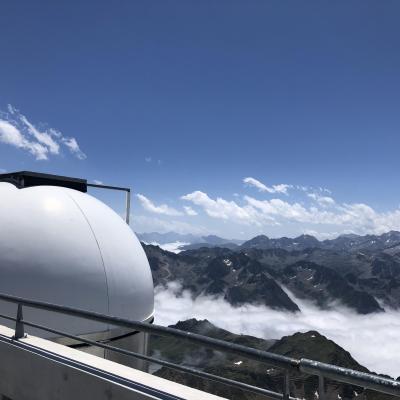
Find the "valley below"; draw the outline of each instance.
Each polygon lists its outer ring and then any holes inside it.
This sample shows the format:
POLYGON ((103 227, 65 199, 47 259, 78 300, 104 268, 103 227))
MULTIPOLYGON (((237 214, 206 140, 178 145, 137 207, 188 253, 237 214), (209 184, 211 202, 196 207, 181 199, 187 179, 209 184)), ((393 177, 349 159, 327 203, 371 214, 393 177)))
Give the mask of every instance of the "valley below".
MULTIPOLYGON (((226 354, 183 342, 179 339, 169 339, 153 336, 150 339, 150 350, 153 355, 178 364, 196 368, 205 372, 241 382, 276 392, 281 392, 283 385, 283 376, 282 371, 266 364, 250 360, 237 356, 226 354)), ((207 320, 198 320, 192 318, 170 326, 174 328, 200 334, 238 344, 295 358, 307 358, 348 368, 362 372, 370 372, 367 368, 357 362, 349 352, 316 331, 311 331, 285 336, 278 340, 267 340, 248 335, 238 335, 217 327, 207 320)), ((232 399, 262 400, 264 396, 248 392, 232 387, 163 367, 155 370, 155 375, 224 397, 232 399)), ((330 400, 339 399, 347 400, 361 398, 376 400, 388 400, 394 398, 388 395, 384 395, 354 386, 326 380, 325 386, 326 398, 330 400)), ((292 373, 290 377, 290 389, 291 395, 301 399, 318 399, 318 377, 299 373, 292 373)))
MULTIPOLYGON (((365 236, 347 235, 333 240, 321 241, 306 235, 296 238, 270 239, 263 235, 243 243, 224 242, 201 245, 191 244, 178 254, 164 250, 159 246, 143 244, 152 269, 156 290, 156 324, 171 325, 194 318, 198 321, 206 320, 217 329, 223 329, 234 335, 248 335, 270 343, 298 334, 306 335, 310 331, 333 342, 337 349, 349 353, 360 366, 371 371, 396 378, 400 375, 400 367, 396 355, 400 353, 400 345, 397 338, 400 327, 400 232, 391 232, 378 236, 371 235, 365 236)), ((307 350, 311 343, 299 349, 298 357, 307 357, 307 350)), ((334 353, 330 362, 336 364, 334 353)))

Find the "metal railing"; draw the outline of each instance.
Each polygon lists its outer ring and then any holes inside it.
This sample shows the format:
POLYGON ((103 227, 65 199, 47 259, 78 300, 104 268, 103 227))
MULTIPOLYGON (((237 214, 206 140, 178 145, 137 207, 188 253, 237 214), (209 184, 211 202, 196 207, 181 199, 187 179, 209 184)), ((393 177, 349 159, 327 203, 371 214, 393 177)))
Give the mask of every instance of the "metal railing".
POLYGON ((125 220, 128 225, 130 224, 130 219, 131 199, 131 188, 113 186, 101 184, 99 183, 87 183, 86 186, 100 189, 104 189, 122 191, 126 192, 126 196, 125 215, 125 220))
POLYGON ((193 333, 147 323, 134 321, 70 307, 52 304, 0 293, 0 300, 13 303, 18 305, 16 317, 0 314, 0 318, 16 322, 14 340, 18 340, 25 337, 25 326, 40 329, 61 336, 76 340, 80 342, 157 364, 202 378, 210 380, 243 390, 263 395, 270 399, 297 400, 290 393, 290 374, 301 373, 317 376, 319 380, 319 400, 326 399, 325 379, 331 380, 395 396, 400 397, 400 381, 319 362, 307 359, 296 359, 216 339, 193 333), (186 366, 180 365, 99 342, 94 341, 38 324, 23 318, 23 306, 67 315, 127 328, 160 336, 179 338, 208 348, 238 355, 275 367, 283 371, 283 388, 282 393, 275 392, 265 389, 211 374, 186 366))

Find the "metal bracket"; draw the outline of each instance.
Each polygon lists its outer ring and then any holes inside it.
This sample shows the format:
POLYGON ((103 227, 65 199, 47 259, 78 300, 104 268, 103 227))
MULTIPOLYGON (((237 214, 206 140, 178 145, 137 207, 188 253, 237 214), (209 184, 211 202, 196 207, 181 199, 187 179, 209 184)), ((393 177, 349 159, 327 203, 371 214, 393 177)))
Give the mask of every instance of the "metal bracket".
POLYGON ((106 189, 124 191, 126 192, 126 196, 125 219, 126 222, 129 226, 130 220, 131 198, 131 189, 129 188, 120 187, 105 185, 101 184, 87 183, 87 187, 92 187, 100 189, 106 189))
POLYGON ((319 382, 319 387, 318 392, 319 396, 319 400, 324 400, 326 399, 325 392, 325 383, 324 376, 320 375, 318 376, 319 382))
POLYGON ((290 398, 290 379, 289 372, 286 370, 284 373, 284 379, 283 396, 283 400, 289 400, 290 398))
POLYGON ((130 216, 131 198, 131 194, 130 190, 127 190, 126 193, 126 222, 129 226, 130 222, 130 216))
POLYGON ((24 325, 22 321, 23 321, 23 315, 22 304, 18 304, 17 316, 16 321, 15 334, 13 337, 14 340, 17 340, 26 337, 24 330, 24 325))

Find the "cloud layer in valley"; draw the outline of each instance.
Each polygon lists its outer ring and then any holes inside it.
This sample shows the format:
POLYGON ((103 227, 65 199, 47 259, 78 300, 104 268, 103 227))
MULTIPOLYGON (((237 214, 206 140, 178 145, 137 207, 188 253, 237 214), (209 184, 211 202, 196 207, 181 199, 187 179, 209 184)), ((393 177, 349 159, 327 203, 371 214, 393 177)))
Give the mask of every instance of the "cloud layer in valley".
POLYGON ((209 297, 199 297, 193 300, 189 292, 180 293, 180 285, 172 282, 167 288, 157 287, 155 293, 155 316, 157 324, 166 325, 174 324, 179 320, 183 320, 191 318, 207 319, 217 326, 238 334, 246 334, 268 339, 278 339, 285 335, 312 330, 316 330, 335 342, 349 352, 360 363, 372 371, 384 373, 396 378, 400 375, 400 365, 396 355, 400 353, 400 343, 397 338, 400 330, 400 312, 392 311, 371 315, 361 315, 339 306, 329 311, 323 311, 311 304, 295 298, 290 294, 303 312, 296 314, 272 310, 264 306, 249 305, 238 307, 232 307, 226 300, 209 297))
POLYGON ((164 233, 172 231, 181 234, 185 234, 206 235, 209 231, 206 227, 201 224, 191 224, 185 221, 170 218, 168 219, 164 219, 157 217, 153 216, 141 215, 133 215, 132 213, 131 218, 132 222, 131 224, 134 230, 138 232, 149 231, 155 231, 160 233, 164 233))
POLYGON ((61 132, 55 129, 47 127, 39 127, 31 123, 25 115, 9 104, 7 111, 0 111, 0 143, 6 144, 28 152, 34 156, 36 160, 47 160, 51 156, 56 156, 61 154, 61 147, 66 148, 72 155, 81 160, 87 158, 81 149, 75 137, 65 137, 61 132))

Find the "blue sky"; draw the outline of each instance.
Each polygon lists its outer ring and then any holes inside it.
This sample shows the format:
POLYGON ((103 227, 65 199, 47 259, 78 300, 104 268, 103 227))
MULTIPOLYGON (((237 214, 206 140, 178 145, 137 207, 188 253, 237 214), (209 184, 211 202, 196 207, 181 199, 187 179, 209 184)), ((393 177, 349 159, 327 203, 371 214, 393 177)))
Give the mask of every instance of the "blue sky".
MULTIPOLYGON (((182 232, 216 233, 226 237, 249 237, 259 233, 294 236, 305 232, 327 237, 346 232, 368 233, 400 228, 399 196, 400 94, 400 3, 396 1, 200 1, 175 1, 57 2, 39 1, 4 2, 0 16, 0 110, 0 168, 7 170, 28 169, 82 177, 111 184, 131 186, 136 194, 133 210, 133 227, 139 231, 172 229, 182 232), (285 191, 273 189, 274 185, 289 185, 285 191)), ((101 197, 120 212, 124 201, 116 194, 101 197)))

